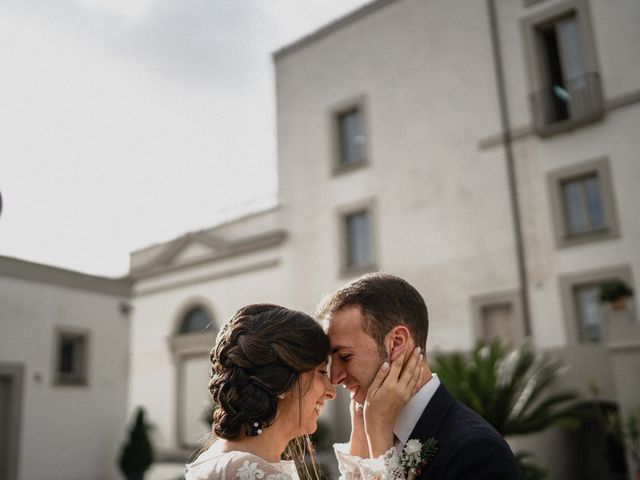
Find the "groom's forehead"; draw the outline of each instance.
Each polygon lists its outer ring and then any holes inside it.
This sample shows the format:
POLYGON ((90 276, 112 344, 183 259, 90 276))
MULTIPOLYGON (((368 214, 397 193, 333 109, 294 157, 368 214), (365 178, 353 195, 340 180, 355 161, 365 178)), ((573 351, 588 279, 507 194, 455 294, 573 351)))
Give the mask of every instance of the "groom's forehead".
POLYGON ((370 337, 370 335, 365 329, 364 318, 358 306, 347 306, 333 314, 329 319, 327 326, 327 331, 331 345, 331 352, 334 353, 341 349, 352 348, 356 348, 363 340, 367 340, 363 336, 370 337))
POLYGON ((339 337, 346 335, 352 335, 362 333, 364 332, 362 316, 358 307, 348 307, 337 312, 329 319, 328 324, 327 332, 330 338, 339 337))

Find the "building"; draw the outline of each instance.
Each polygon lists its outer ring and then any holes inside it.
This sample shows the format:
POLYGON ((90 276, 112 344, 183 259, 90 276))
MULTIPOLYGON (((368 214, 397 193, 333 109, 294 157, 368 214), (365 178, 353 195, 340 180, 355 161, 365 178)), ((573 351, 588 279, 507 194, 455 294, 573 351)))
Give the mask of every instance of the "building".
MULTIPOLYGON (((601 284, 616 279, 635 288, 640 264, 640 224, 635 207, 640 203, 637 129, 640 124, 640 58, 634 46, 640 44, 640 3, 626 0, 611 5, 594 0, 377 0, 275 53, 278 132, 279 208, 132 254, 132 275, 136 277, 131 404, 149 405, 162 422, 162 443, 168 450, 189 445, 187 420, 180 420, 191 394, 189 368, 174 346, 194 336, 179 337, 191 306, 206 307, 216 327, 242 304, 266 299, 312 312, 321 296, 365 271, 382 270, 403 275, 423 293, 430 310, 431 323, 428 350, 468 349, 478 339, 498 335, 516 343, 530 337, 538 347, 562 356, 574 366, 563 385, 585 389, 592 380, 602 386, 607 404, 625 410, 640 399, 640 343, 636 298, 619 315, 597 302, 601 284), (279 240, 259 248, 253 241, 273 234, 278 231, 279 240), (161 400, 150 391, 152 383, 173 393, 161 400), (145 262, 150 266, 142 276, 136 272, 145 262)), ((589 462, 571 455, 583 438, 585 448, 605 441, 594 432, 577 436, 556 430, 525 442, 552 469, 552 478, 612 478, 622 470, 614 459, 589 462)), ((342 398, 327 412, 336 436, 344 438, 347 411, 342 398)), ((206 348, 203 341, 191 362, 201 362, 199 376, 205 378, 206 348)))
POLYGON ((0 258, 0 478, 29 480, 72 479, 112 480, 120 476, 117 470, 117 454, 126 433, 126 411, 128 368, 129 309, 130 283, 126 280, 116 280, 93 276, 7 257, 0 258))

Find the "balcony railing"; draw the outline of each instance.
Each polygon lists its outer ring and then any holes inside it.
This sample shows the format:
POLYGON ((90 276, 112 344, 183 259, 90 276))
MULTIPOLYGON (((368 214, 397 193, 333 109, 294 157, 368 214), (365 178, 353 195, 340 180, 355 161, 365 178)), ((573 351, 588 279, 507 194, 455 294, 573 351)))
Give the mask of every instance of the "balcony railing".
POLYGON ((565 81, 563 85, 555 85, 543 89, 530 95, 536 132, 542 135, 549 134, 597 119, 603 114, 603 106, 601 85, 599 73, 591 72, 565 81))

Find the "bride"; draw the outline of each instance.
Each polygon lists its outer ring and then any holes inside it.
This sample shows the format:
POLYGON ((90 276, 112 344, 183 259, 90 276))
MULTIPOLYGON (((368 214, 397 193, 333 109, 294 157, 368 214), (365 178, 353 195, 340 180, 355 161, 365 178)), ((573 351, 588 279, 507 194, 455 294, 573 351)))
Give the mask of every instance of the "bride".
MULTIPOLYGON (((241 308, 224 326, 211 353, 212 368, 209 389, 218 407, 213 416, 212 438, 195 461, 186 466, 185 480, 297 480, 311 476, 304 461, 304 448, 294 448, 288 461, 280 460, 293 439, 304 439, 308 445, 308 435, 316 430, 319 416, 326 401, 335 398, 335 389, 328 378, 327 365, 330 347, 328 338, 317 322, 304 313, 269 304, 256 304, 241 308)), ((404 354, 390 365, 385 362, 378 372, 371 386, 363 409, 352 401, 352 423, 354 430, 350 444, 336 447, 342 479, 362 478, 370 480, 388 477, 403 478, 393 471, 394 457, 392 426, 402 406, 417 389, 421 366, 418 348, 404 361, 404 354)))

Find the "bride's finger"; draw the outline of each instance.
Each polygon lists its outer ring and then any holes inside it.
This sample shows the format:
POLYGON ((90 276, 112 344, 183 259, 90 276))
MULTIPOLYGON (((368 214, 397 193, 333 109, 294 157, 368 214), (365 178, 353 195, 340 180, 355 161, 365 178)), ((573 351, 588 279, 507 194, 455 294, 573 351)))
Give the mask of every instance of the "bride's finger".
POLYGON ((372 393, 378 390, 384 382, 388 375, 390 371, 390 367, 389 363, 385 361, 380 367, 377 372, 369 388, 368 387, 368 392, 372 393))
POLYGON ((418 359, 416 367, 414 370, 412 377, 409 381, 409 385, 411 386, 411 397, 415 394, 420 387, 420 381, 423 375, 424 369, 424 357, 422 353, 418 354, 418 359))
POLYGON ((420 383, 420 379, 422 378, 424 371, 424 365, 421 365, 419 371, 418 375, 416 376, 416 380, 412 390, 411 392, 411 396, 414 396, 418 391, 421 388, 420 383))
POLYGON ((412 352, 405 364, 399 379, 399 384, 406 389, 411 390, 415 381, 415 376, 419 373, 420 367, 420 354, 421 350, 420 347, 416 347, 412 352))
POLYGON ((407 353, 407 347, 405 346, 402 350, 398 357, 393 361, 391 363, 389 374, 387 378, 394 381, 398 382, 402 373, 403 367, 408 356, 407 353))

